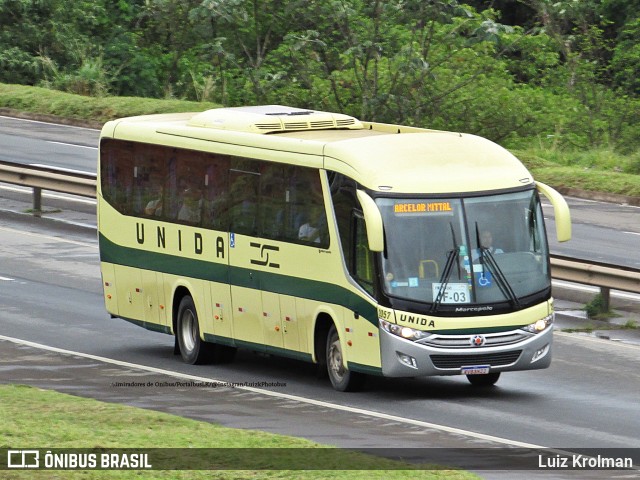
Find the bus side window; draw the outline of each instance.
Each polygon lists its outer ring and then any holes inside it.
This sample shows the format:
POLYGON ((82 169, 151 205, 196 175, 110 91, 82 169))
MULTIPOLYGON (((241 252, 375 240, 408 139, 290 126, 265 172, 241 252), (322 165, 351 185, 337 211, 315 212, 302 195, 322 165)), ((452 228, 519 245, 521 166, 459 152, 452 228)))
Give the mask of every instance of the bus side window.
POLYGON ((228 182, 229 160, 226 156, 215 154, 210 154, 207 159, 206 163, 205 184, 203 221, 203 225, 208 228, 212 228, 218 230, 227 230, 229 227, 229 222, 227 206, 228 196, 228 182))
POLYGON ((192 225, 200 225, 202 222, 202 215, 204 208, 204 195, 206 179, 206 154, 198 152, 181 151, 178 156, 177 174, 178 176, 178 201, 177 222, 186 223, 192 225))
POLYGON ((124 214, 130 214, 132 209, 133 201, 134 164, 133 163, 134 151, 132 143, 112 140, 103 140, 101 148, 101 161, 102 165, 101 178, 101 183, 103 194, 107 200, 115 209, 124 214))
POLYGON ((354 212, 353 219, 353 226, 354 246, 355 250, 354 255, 353 270, 352 274, 354 278, 366 291, 372 295, 374 294, 374 263, 372 255, 369 249, 365 223, 363 217, 358 213, 354 212))
POLYGON ((240 159, 232 162, 229 174, 229 198, 230 232, 248 235, 254 235, 257 233, 258 193, 260 177, 257 162, 249 160, 240 159))
POLYGON ((292 167, 285 165, 274 163, 267 163, 263 165, 260 180, 260 190, 258 224, 258 233, 261 237, 280 240, 285 238, 287 210, 287 200, 289 193, 286 183, 287 179, 291 176, 292 167))
POLYGON ((327 248, 329 244, 327 220, 320 176, 318 170, 301 167, 296 167, 294 176, 297 180, 293 189, 293 205, 292 218, 294 229, 292 233, 300 243, 327 248))
POLYGON ((340 179, 340 185, 332 192, 332 200, 334 213, 337 221, 338 232, 342 249, 345 259, 345 263, 349 272, 352 273, 353 254, 352 215, 353 209, 357 208, 358 204, 356 199, 355 188, 355 184, 351 181, 340 179))

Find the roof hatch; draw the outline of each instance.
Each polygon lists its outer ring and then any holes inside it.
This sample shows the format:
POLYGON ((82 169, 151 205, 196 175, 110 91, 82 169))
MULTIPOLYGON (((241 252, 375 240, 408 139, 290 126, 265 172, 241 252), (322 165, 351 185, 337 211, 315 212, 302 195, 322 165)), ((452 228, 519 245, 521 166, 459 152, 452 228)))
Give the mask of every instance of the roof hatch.
POLYGON ((267 105, 265 106, 257 106, 211 109, 195 115, 187 122, 189 126, 256 133, 268 133, 307 130, 345 129, 360 129, 364 128, 359 120, 348 115, 275 105, 267 105))

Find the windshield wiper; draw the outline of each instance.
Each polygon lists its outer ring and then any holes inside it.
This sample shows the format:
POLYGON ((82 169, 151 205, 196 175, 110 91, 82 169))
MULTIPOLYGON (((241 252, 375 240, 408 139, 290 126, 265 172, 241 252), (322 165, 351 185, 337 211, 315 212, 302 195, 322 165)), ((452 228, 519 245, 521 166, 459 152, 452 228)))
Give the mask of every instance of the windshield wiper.
POLYGON ((490 249, 482 246, 480 240, 478 222, 475 223, 476 235, 476 239, 480 256, 479 254, 480 261, 484 272, 484 267, 487 266, 489 270, 496 279, 500 290, 505 297, 517 308, 521 308, 521 304, 506 277, 496 261, 495 258, 490 249))
POLYGON ((457 242, 453 226, 450 222, 450 226, 452 238, 453 248, 447 252, 447 258, 445 267, 439 281, 440 285, 438 292, 434 301, 431 306, 430 313, 436 313, 444 296, 454 264, 457 264, 458 274, 458 279, 460 279, 461 273, 460 265, 457 259, 460 247, 457 242))

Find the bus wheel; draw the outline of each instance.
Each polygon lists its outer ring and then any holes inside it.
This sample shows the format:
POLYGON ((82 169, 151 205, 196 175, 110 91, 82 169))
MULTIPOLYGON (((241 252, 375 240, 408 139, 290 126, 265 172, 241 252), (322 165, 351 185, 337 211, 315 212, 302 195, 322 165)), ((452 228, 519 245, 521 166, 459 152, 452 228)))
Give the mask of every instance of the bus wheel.
POLYGON ((498 380, 500 376, 500 372, 494 372, 489 374, 479 375, 467 375, 467 378, 472 385, 477 386, 484 387, 493 386, 498 380))
POLYGON ((202 341, 200 337, 198 317, 193 299, 189 296, 185 296, 181 301, 178 309, 176 334, 181 355, 185 363, 192 364, 201 364, 209 361, 209 345, 202 341))
POLYGON ((326 362, 328 375, 335 390, 342 391, 353 391, 357 390, 362 386, 364 379, 363 375, 349 370, 343 366, 343 354, 338 333, 334 325, 332 326, 328 333, 326 349, 326 362))

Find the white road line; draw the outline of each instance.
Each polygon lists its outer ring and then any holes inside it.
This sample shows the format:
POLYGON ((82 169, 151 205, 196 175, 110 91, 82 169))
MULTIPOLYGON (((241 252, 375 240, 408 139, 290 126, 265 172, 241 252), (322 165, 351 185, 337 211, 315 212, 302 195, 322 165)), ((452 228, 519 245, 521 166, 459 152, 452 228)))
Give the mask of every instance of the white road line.
MULTIPOLYGON (((553 286, 566 288, 571 290, 592 293, 596 294, 600 292, 600 287, 578 284, 566 281, 560 280, 552 280, 552 284, 553 286)), ((611 296, 617 298, 634 301, 640 301, 640 295, 638 294, 614 290, 611 292, 611 296)))
POLYGON ((98 249, 98 245, 84 242, 77 241, 59 237, 52 236, 36 233, 31 232, 27 232, 20 230, 0 226, 0 230, 12 233, 17 234, 49 240, 72 244, 82 246, 98 249))
POLYGON ((15 279, 7 277, 0 276, 0 281, 14 281, 15 279))
MULTIPOLYGON (((64 172, 84 174, 89 175, 96 175, 91 172, 81 170, 66 168, 59 167, 55 167, 51 165, 34 163, 32 163, 28 165, 30 166, 44 168, 55 168, 55 170, 63 171, 64 172)), ((52 143, 61 143, 59 142, 49 142, 52 143)), ((87 148, 94 148, 92 147, 84 147, 87 148)))
MULTIPOLYGON (((78 196, 72 196, 71 194, 65 195, 49 193, 46 192, 41 195, 45 198, 56 199, 69 201, 78 203, 82 203, 90 205, 96 205, 98 201, 89 199, 81 198, 76 197, 78 196)), ((32 195, 32 189, 28 187, 12 187, 2 185, 0 188, 2 190, 10 191, 32 195)))
MULTIPOLYGON (((382 413, 308 398, 271 391, 253 387, 237 386, 235 388, 267 396, 274 397, 351 413, 432 429, 454 434, 496 443, 524 448, 539 449, 544 447, 537 445, 507 439, 437 424, 382 413)), ((150 372, 193 381, 219 383, 224 384, 228 382, 211 378, 185 374, 148 366, 131 363, 94 355, 67 350, 1 335, 0 340, 5 340, 17 344, 62 354, 76 356, 114 365, 142 370, 150 372)))
POLYGON ((69 143, 54 141, 47 141, 47 143, 55 144, 59 145, 75 147, 95 150, 99 149, 96 147, 81 145, 69 143))

